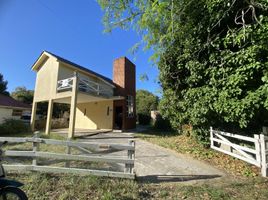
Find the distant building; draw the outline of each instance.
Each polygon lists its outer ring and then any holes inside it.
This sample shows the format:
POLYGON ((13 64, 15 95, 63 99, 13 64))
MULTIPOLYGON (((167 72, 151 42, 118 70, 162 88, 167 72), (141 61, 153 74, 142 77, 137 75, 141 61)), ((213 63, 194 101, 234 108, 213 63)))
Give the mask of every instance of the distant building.
POLYGON ((31 111, 31 105, 26 104, 16 100, 9 96, 3 95, 4 94, 0 94, 0 125, 6 119, 22 119, 20 118, 24 115, 30 115, 31 111))
POLYGON ((156 110, 152 110, 151 113, 151 118, 153 121, 154 123, 160 116, 161 118, 161 116, 160 112, 156 110))

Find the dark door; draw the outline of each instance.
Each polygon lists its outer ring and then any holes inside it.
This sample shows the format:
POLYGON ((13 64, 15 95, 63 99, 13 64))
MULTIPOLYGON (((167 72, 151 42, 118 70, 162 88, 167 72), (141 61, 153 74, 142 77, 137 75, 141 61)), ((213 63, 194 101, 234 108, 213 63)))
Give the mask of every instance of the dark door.
POLYGON ((121 106, 116 106, 115 109, 115 125, 114 129, 122 129, 123 119, 123 107, 121 106))

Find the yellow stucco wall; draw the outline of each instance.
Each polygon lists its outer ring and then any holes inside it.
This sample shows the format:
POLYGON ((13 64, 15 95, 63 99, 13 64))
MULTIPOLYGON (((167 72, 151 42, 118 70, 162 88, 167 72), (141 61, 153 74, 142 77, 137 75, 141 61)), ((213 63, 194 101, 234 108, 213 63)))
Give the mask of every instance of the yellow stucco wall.
MULTIPOLYGON (((74 73, 75 70, 68 65, 63 63, 60 63, 59 66, 58 80, 60 80, 72 77, 74 73)), ((78 69, 76 71, 78 72, 80 77, 83 78, 97 82, 98 82, 98 79, 94 77, 87 74, 86 74, 78 69)))
POLYGON ((20 119, 20 116, 12 116, 12 113, 13 109, 9 108, 1 108, 0 106, 0 124, 3 123, 4 120, 7 119, 11 119, 9 118, 16 119, 20 119))
POLYGON ((111 100, 107 101, 103 101, 86 103, 82 103, 77 105, 76 114, 76 121, 75 128, 88 129, 112 129, 113 127, 113 102, 114 101, 111 100), (109 115, 107 115, 107 110, 109 106, 109 115))
POLYGON ((77 70, 79 74, 79 77, 96 82, 101 84, 101 89, 103 89, 112 93, 113 89, 112 87, 101 80, 95 77, 85 73, 79 69, 74 69, 73 67, 63 63, 57 61, 57 59, 53 57, 49 56, 47 60, 39 66, 39 70, 37 71, 36 78, 35 91, 34 98, 34 102, 47 101, 50 99, 54 99, 63 98, 71 96, 71 92, 69 91, 58 93, 57 92, 57 84, 58 80, 61 80, 69 78, 73 76, 75 70, 77 70))
POLYGON ((59 65, 55 58, 51 57, 43 64, 43 65, 38 71, 36 76, 36 80, 34 97, 34 101, 46 101, 50 99, 55 98, 56 94, 57 83, 58 69, 58 65, 59 65))
POLYGON ((74 73, 74 70, 67 66, 61 63, 60 62, 59 67, 58 80, 66 79, 72 77, 73 77, 74 73))

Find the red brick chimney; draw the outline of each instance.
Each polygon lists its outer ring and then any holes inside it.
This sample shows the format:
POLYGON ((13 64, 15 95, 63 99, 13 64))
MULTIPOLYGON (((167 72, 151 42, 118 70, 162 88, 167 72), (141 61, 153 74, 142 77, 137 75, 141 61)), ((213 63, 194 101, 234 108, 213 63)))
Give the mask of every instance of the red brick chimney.
POLYGON ((123 113, 123 120, 122 129, 130 129, 135 128, 136 124, 136 103, 135 98, 136 100, 136 73, 135 66, 129 59, 125 57, 122 57, 115 60, 114 59, 113 68, 113 81, 117 86, 115 91, 115 95, 120 96, 122 96, 126 99, 122 100, 114 101, 114 110, 116 110, 116 107, 122 106, 123 113), (128 108, 128 99, 130 95, 133 100, 133 116, 129 115, 128 108))
POLYGON ((114 59, 113 70, 113 82, 119 86, 116 92, 117 94, 121 96, 132 95, 134 96, 136 93, 136 82, 135 65, 129 60, 125 57, 122 57, 115 60, 114 59))

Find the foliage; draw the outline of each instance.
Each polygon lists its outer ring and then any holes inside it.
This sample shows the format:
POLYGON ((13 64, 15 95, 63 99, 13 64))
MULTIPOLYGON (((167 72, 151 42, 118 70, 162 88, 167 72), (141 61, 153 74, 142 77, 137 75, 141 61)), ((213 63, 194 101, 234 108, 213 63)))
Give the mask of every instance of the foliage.
POLYGON ((15 88, 15 91, 11 93, 11 96, 15 99, 24 103, 28 104, 32 104, 33 100, 34 92, 33 90, 27 90, 26 87, 22 86, 23 87, 19 87, 15 88))
POLYGON ((9 135, 16 134, 25 133, 30 131, 30 129, 29 125, 25 124, 24 122, 20 120, 10 119, 5 119, 3 123, 1 124, 0 125, 0 134, 3 135, 9 135))
POLYGON ((157 96, 150 92, 146 90, 137 90, 136 95, 136 110, 138 114, 150 115, 150 112, 153 110, 157 110, 159 98, 157 96))
POLYGON ((2 74, 0 72, 0 94, 9 95, 9 94, 7 90, 7 86, 8 82, 4 80, 4 78, 2 74))
POLYGON ((138 121, 140 125, 149 125, 151 121, 151 116, 147 114, 139 113, 137 114, 138 118, 138 121))
POLYGON ((157 110, 159 100, 157 96, 150 92, 146 90, 137 90, 136 95, 136 110, 139 124, 146 125, 150 124, 151 116, 150 117, 150 112, 153 110, 157 110))
MULTIPOLYGON (((69 104, 59 103, 54 103, 53 106, 53 110, 52 117, 55 118, 62 118, 65 111, 68 112, 69 112, 70 108, 70 105, 69 104)), ((37 107, 37 114, 44 116, 47 115, 48 107, 48 102, 38 102, 37 107)))
POLYGON ((268 106, 268 33, 268 0, 234 0, 230 1, 222 0, 209 1, 205 0, 198 1, 186 0, 141 0, 133 1, 99 0, 100 4, 105 11, 104 22, 108 31, 116 27, 128 28, 133 27, 142 35, 147 48, 152 48, 156 51, 153 57, 158 62, 160 73, 160 80, 163 91, 163 96, 160 106, 161 113, 170 119, 174 128, 179 128, 181 124, 191 124, 195 128, 197 137, 201 139, 207 139, 206 135, 209 126, 225 127, 226 129, 249 128, 259 129, 265 123, 268 106))
MULTIPOLYGON (((187 22, 194 25, 191 28, 198 27, 198 30, 186 32, 179 36, 188 41, 186 43, 176 38, 172 47, 168 47, 159 62, 160 78, 163 88, 163 100, 161 103, 161 107, 165 115, 170 117, 174 126, 179 123, 189 123, 196 127, 204 129, 211 125, 213 126, 236 127, 247 128, 245 127, 258 128, 264 123, 263 113, 267 112, 265 102, 267 99, 267 84, 264 80, 268 73, 267 67, 268 61, 268 45, 267 41, 268 37, 266 33, 268 29, 267 9, 257 4, 252 5, 244 1, 236 2, 232 5, 227 5, 222 1, 218 6, 210 3, 202 3, 204 7, 201 11, 203 15, 199 16, 199 22, 193 17, 187 17, 187 22), (217 25, 217 13, 223 13, 227 12, 217 25), (244 19, 246 24, 241 24, 244 19), (246 13, 242 14, 248 10, 251 9, 246 13)), ((204 140, 206 131, 200 130, 196 130, 198 137, 204 140)), ((197 13, 197 9, 192 12, 197 13)))
MULTIPOLYGON (((11 96, 15 99, 24 103, 31 104, 32 104, 34 95, 34 91, 33 90, 29 90, 25 87, 24 86, 20 87, 17 87, 14 92, 11 93, 11 96)), ((70 107, 68 104, 66 104, 54 103, 53 110, 53 117, 60 118, 58 117, 62 117, 62 116, 65 111, 69 111, 70 107)), ((44 115, 48 114, 47 113, 48 106, 48 102, 38 102, 37 114, 44 115)))
POLYGON ((171 126, 169 121, 168 119, 164 119, 161 115, 158 115, 156 118, 155 122, 154 120, 153 126, 155 129, 162 130, 171 130, 171 126))

